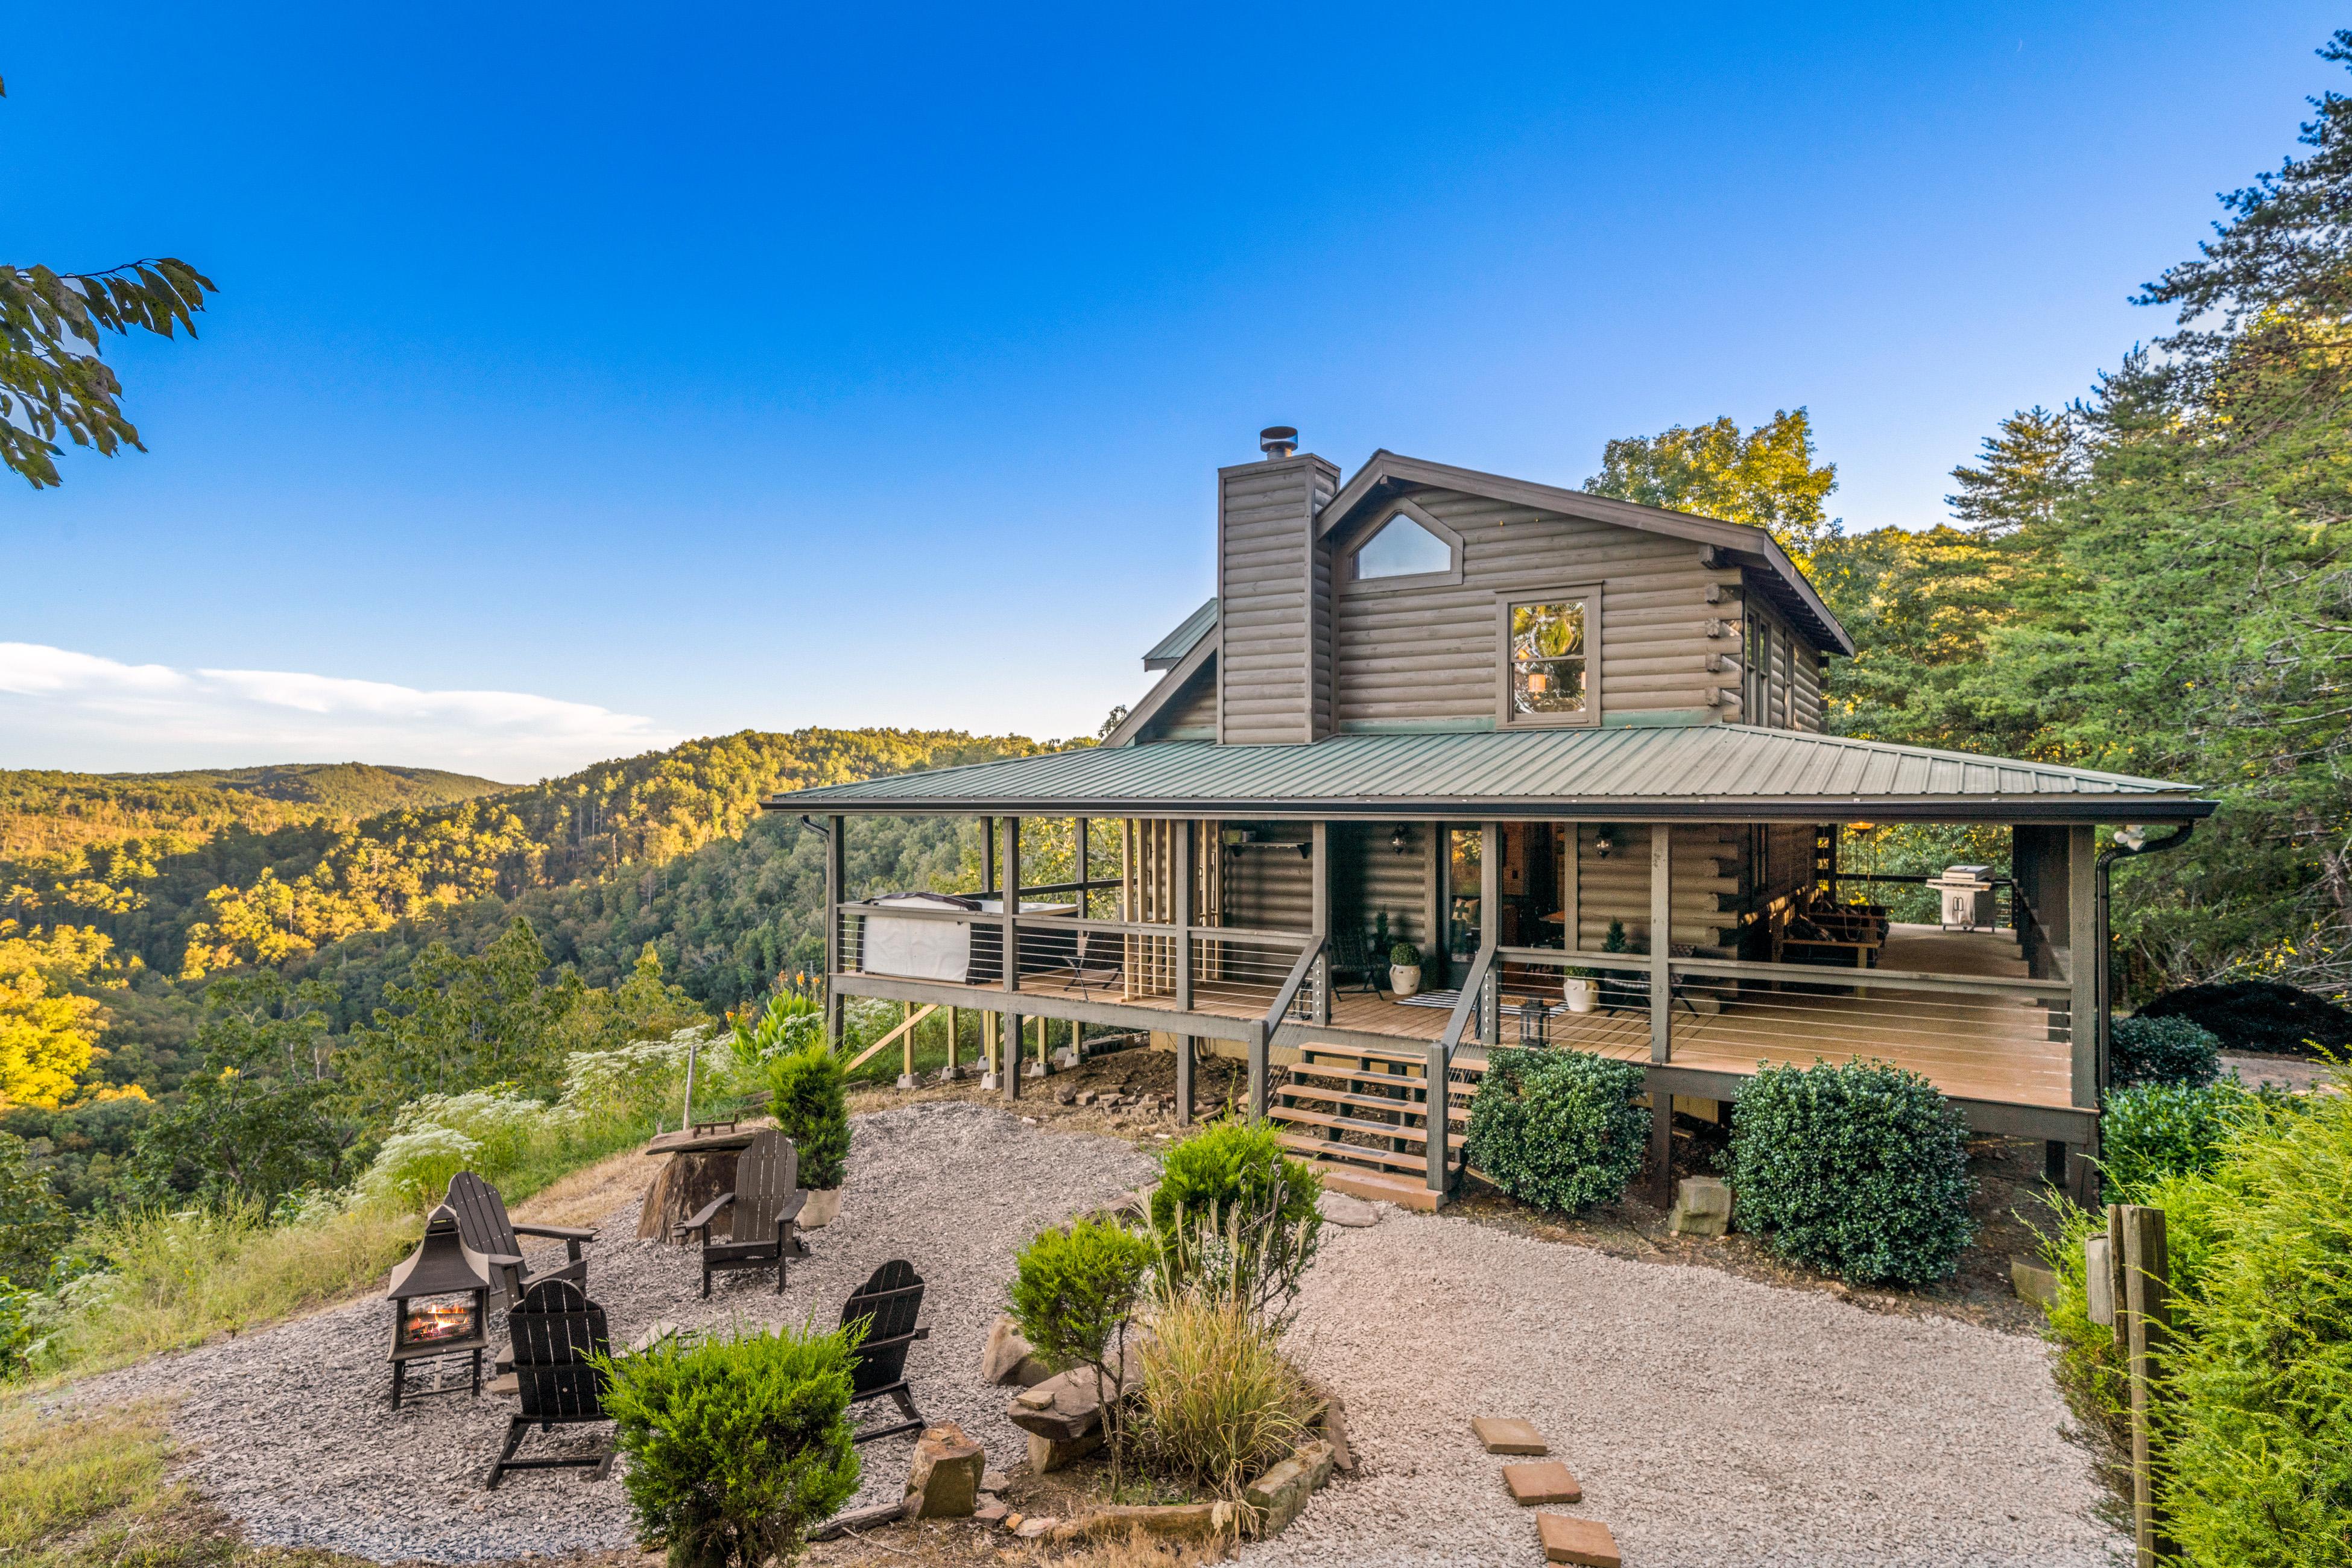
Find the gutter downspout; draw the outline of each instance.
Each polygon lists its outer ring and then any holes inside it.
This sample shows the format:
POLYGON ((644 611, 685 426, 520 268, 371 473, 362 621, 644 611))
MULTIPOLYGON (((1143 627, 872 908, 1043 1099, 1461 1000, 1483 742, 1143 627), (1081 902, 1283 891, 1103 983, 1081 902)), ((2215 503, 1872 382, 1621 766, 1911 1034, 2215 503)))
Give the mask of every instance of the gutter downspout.
POLYGON ((2110 913, 2112 892, 2112 867, 2119 858, 2136 858, 2176 848, 2192 836, 2197 819, 2184 819, 2171 837, 2135 847, 2126 842, 2119 831, 2113 846, 2101 851, 2096 858, 2096 921, 2098 950, 2095 956, 2096 964, 2098 1081, 2103 1093, 2109 1081, 2109 1037, 2112 1004, 2109 955, 2111 951, 2110 913))

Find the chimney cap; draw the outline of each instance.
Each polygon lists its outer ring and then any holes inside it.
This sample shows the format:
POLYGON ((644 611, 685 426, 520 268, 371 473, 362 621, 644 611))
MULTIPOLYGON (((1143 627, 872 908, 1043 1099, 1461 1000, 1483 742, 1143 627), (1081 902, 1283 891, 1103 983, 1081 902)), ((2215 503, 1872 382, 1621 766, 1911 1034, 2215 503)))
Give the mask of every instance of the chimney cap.
POLYGON ((1277 460, 1289 457, 1296 449, 1298 433, 1295 426, 1275 426, 1261 429, 1259 439, 1260 447, 1268 460, 1277 460))

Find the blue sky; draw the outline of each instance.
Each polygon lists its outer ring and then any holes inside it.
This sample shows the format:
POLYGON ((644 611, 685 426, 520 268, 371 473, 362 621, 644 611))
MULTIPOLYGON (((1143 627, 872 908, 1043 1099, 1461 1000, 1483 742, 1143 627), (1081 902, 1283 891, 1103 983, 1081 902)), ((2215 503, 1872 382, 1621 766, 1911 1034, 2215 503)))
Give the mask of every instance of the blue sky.
POLYGON ((61 491, 0 485, 0 764, 128 769, 354 757, 532 777, 694 734, 833 722, 1085 733, 1144 687, 1139 653, 1210 591, 1214 467, 1252 458, 1256 428, 1283 421, 1348 471, 1379 447, 1559 483, 1580 483, 1609 437, 1804 405, 1842 480, 1831 504, 1850 528, 1937 521, 1948 470, 2011 408, 2063 402, 2164 321, 2126 297, 2207 232, 2214 199, 2287 152, 2305 96, 2342 82, 2312 51, 2337 19, 2319 5, 2038 5, 1950 7, 1494 8, 938 11, 877 7, 160 7, 105 27, 16 28, 0 67, 0 257, 73 268, 175 253, 222 286, 197 342, 112 350, 149 454, 67 458, 61 491))

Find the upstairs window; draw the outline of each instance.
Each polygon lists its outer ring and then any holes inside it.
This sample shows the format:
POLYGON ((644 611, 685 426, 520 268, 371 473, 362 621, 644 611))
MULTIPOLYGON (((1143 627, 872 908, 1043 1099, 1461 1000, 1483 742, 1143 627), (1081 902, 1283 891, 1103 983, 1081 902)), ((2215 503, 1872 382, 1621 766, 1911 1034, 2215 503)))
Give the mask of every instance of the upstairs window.
POLYGON ((1376 584, 1382 587, 1413 587, 1459 583, 1461 540, 1457 534, 1409 501, 1401 501, 1383 521, 1376 523, 1352 552, 1352 580, 1359 584, 1376 584))
POLYGON ((1507 725, 1592 722, 1597 717, 1598 705, 1591 683, 1597 669, 1593 632, 1597 625, 1597 592, 1580 589, 1526 599, 1507 599, 1501 605, 1503 668, 1502 721, 1507 725))

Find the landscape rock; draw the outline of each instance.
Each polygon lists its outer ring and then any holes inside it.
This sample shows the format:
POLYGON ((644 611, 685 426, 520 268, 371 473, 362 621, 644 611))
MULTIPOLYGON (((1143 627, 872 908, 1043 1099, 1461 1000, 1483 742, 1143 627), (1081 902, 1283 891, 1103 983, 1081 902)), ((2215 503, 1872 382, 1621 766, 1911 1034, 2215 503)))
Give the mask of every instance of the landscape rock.
POLYGON ((980 1485, 983 1492, 1001 1493, 1010 1488, 1010 1479, 1003 1471, 988 1469, 983 1472, 980 1485))
POLYGON ((982 1374, 986 1383, 1030 1388, 1052 1376, 1050 1369, 1039 1359, 1010 1314, 1000 1314, 992 1326, 982 1357, 982 1374))
POLYGON ((1060 1522, 1057 1519, 1048 1516, 1024 1516, 1014 1529, 1015 1536, 1024 1540, 1033 1540, 1044 1537, 1053 1531, 1060 1522))
POLYGON ((1026 1435, 1029 1465, 1033 1473, 1044 1475, 1102 1448, 1105 1437, 1097 1424, 1077 1438, 1060 1440, 1042 1436, 1033 1432, 1026 1435))
POLYGON ((1732 1193, 1720 1178, 1695 1176, 1683 1178, 1677 1184, 1676 1195, 1668 1216, 1668 1229, 1675 1234, 1706 1237, 1720 1237, 1729 1231, 1732 1211, 1732 1193))
POLYGON ((1235 1507, 1227 1500, 1211 1502, 1169 1505, 1108 1505, 1094 1509, 1084 1517, 1063 1525, 1055 1534, 1057 1542, 1092 1538, 1125 1539, 1138 1531, 1169 1539, 1210 1541, 1233 1532, 1237 1522, 1235 1507))
POLYGON ((987 1496, 977 1505, 972 1517, 979 1522, 991 1525, 1001 1524, 1010 1517, 1011 1511, 1006 1504, 1000 1499, 987 1496))
POLYGON ((1367 1227, 1379 1223, 1381 1216, 1378 1205, 1345 1194, 1326 1191, 1319 1199, 1319 1209, 1324 1219, 1328 1223, 1350 1228, 1367 1227))
POLYGON ((1312 1493, 1328 1481, 1333 1468, 1333 1451, 1329 1443, 1318 1440, 1301 1447, 1288 1458, 1271 1468, 1244 1489, 1244 1500, 1258 1513, 1257 1529, 1261 1535, 1273 1535, 1287 1526, 1303 1508, 1312 1493))
POLYGON ((2058 1291, 2058 1283, 2054 1271, 2036 1261, 2013 1258, 2011 1268, 2012 1286, 2021 1299, 2046 1309, 2054 1304, 2058 1291))
POLYGON ((907 1517, 914 1518, 958 1518, 972 1516, 978 1504, 984 1463, 984 1449, 951 1422, 927 1428, 917 1442, 906 1487, 907 1517))
POLYGON ((1085 1435, 1099 1422, 1101 1413, 1097 1376, 1092 1368, 1081 1367, 1048 1378, 1014 1396, 1007 1417, 1024 1431, 1058 1442, 1069 1442, 1085 1435))

